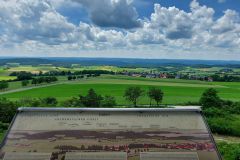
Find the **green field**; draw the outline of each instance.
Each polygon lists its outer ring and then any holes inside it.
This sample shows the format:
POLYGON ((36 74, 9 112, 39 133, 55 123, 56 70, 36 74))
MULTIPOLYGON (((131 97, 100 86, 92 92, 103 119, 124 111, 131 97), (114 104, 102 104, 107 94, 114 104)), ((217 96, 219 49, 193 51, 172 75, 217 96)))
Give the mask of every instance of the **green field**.
POLYGON ((14 76, 0 76, 0 81, 7 80, 13 80, 17 78, 14 76))
MULTIPOLYGON (((135 78, 124 76, 102 76, 97 78, 92 78, 75 81, 67 82, 62 78, 59 80, 64 82, 53 86, 44 87, 40 88, 36 88, 28 90, 5 94, 0 95, 0 97, 5 97, 14 100, 25 97, 41 98, 51 96, 56 97, 60 101, 62 101, 78 95, 87 93, 88 89, 92 88, 96 90, 99 94, 106 95, 110 95, 116 97, 118 105, 125 105, 130 104, 123 97, 124 92, 127 87, 136 85, 141 87, 147 91, 149 87, 154 86, 160 87, 164 93, 164 97, 163 104, 182 104, 190 101, 193 102, 197 102, 199 99, 203 91, 208 88, 213 88, 217 89, 221 98, 236 101, 240 101, 240 83, 234 83, 207 82, 197 81, 183 80, 169 79, 153 79, 139 78, 135 78)), ((149 104, 149 100, 146 95, 142 97, 139 103, 142 104, 149 104)))

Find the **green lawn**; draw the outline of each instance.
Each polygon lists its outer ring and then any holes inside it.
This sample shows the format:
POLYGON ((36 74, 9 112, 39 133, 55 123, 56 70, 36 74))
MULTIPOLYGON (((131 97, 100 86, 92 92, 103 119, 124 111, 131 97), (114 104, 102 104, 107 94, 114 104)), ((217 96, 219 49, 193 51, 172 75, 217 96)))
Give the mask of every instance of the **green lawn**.
MULTIPOLYGON (((236 101, 240 100, 239 88, 240 84, 234 83, 232 87, 230 83, 210 83, 198 81, 176 80, 175 79, 171 80, 161 80, 124 77, 122 76, 102 76, 104 77, 86 79, 77 81, 69 82, 65 84, 59 84, 54 86, 50 86, 42 88, 37 88, 29 90, 12 93, 0 95, 0 97, 6 97, 15 100, 25 97, 31 97, 40 98, 50 96, 56 97, 58 100, 62 101, 78 95, 87 93, 88 89, 92 88, 96 90, 99 94, 106 95, 111 95, 116 97, 118 105, 124 105, 129 104, 123 97, 124 92, 127 87, 136 85, 141 87, 147 91, 149 87, 154 86, 160 87, 164 93, 164 97, 163 104, 180 104, 191 101, 192 102, 197 102, 203 91, 208 88, 212 87, 218 90, 221 98, 236 101)), ((141 104, 149 104, 149 100, 146 95, 138 102, 141 104)))

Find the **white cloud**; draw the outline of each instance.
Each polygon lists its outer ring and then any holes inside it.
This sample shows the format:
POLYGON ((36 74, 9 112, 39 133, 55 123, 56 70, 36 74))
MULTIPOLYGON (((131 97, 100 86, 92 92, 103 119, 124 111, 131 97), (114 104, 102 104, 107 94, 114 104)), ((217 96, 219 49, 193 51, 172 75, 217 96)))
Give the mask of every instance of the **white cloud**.
POLYGON ((213 26, 213 31, 214 31, 220 34, 223 33, 233 31, 239 27, 240 23, 240 19, 239 15, 236 11, 230 10, 226 10, 224 13, 224 15, 216 21, 216 22, 213 26))
POLYGON ((21 42, 27 40, 34 40, 49 44, 55 44, 66 41, 66 37, 74 30, 75 26, 67 21, 65 17, 61 15, 52 7, 48 1, 36 0, 22 0, 20 1, 11 0, 7 1, 2 1, 0 7, 0 17, 5 20, 1 22, 1 25, 4 31, 9 37, 12 41, 16 41, 21 42))
POLYGON ((166 35, 167 38, 172 39, 176 39, 187 38, 187 39, 192 37, 192 28, 193 26, 191 18, 188 13, 185 12, 174 7, 164 8, 166 7, 161 7, 160 4, 155 4, 154 7, 154 12, 151 16, 151 22, 150 22, 153 28, 159 28, 160 32, 161 32, 166 35))
POLYGON ((164 7, 159 4, 154 4, 154 11, 149 18, 139 20, 137 13, 133 6, 131 0, 103 0, 99 5, 100 1, 96 0, 91 1, 87 0, 76 0, 58 1, 54 0, 50 2, 49 0, 1 0, 0 5, 0 55, 4 53, 18 53, 32 55, 38 55, 45 53, 56 56, 57 52, 61 57, 67 54, 78 56, 92 53, 99 56, 110 56, 147 57, 152 56, 152 58, 180 58, 192 58, 196 57, 201 58, 205 57, 214 58, 218 54, 218 58, 223 56, 223 58, 232 57, 240 59, 240 18, 238 12, 231 10, 226 10, 221 18, 214 18, 214 9, 200 4, 195 0, 190 3, 190 13, 175 7, 164 7), (58 12, 56 8, 66 4, 77 5, 88 7, 91 19, 95 23, 89 24, 85 22, 80 22, 78 26, 68 21, 68 18, 58 12), (118 21, 120 17, 123 21, 118 21), (133 29, 131 27, 139 27, 133 29))

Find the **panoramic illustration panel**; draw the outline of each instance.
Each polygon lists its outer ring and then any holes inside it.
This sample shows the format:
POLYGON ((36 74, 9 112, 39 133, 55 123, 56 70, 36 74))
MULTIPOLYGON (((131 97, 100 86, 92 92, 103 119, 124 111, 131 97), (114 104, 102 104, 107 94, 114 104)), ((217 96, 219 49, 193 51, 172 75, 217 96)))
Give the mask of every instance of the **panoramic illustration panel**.
POLYGON ((2 160, 14 160, 13 156, 19 159, 32 160, 96 160, 159 160, 204 160, 208 159, 215 160, 219 159, 214 142, 213 142, 200 113, 198 112, 106 112, 54 112, 19 112, 8 135, 0 154, 2 160))

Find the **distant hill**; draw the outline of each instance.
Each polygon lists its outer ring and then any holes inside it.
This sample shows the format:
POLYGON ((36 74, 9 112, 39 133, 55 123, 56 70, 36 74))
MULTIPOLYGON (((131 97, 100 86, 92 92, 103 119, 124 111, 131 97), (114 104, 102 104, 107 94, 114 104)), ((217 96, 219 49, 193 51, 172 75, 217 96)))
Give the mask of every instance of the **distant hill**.
POLYGON ((18 63, 24 65, 33 65, 48 64, 52 64, 57 63, 56 61, 43 58, 2 58, 4 59, 0 59, 0 64, 1 66, 4 65, 11 63, 18 63))
POLYGON ((86 66, 95 65, 112 65, 122 67, 149 67, 170 66, 223 66, 236 67, 240 67, 240 61, 234 61, 212 60, 195 60, 173 59, 143 59, 121 58, 79 58, 74 57, 70 58, 59 57, 43 58, 9 58, 5 57, 1 58, 0 59, 0 65, 4 65, 8 63, 19 63, 23 65, 34 65, 47 64, 51 64, 57 66, 69 66, 69 67, 73 64, 78 64, 86 66))

